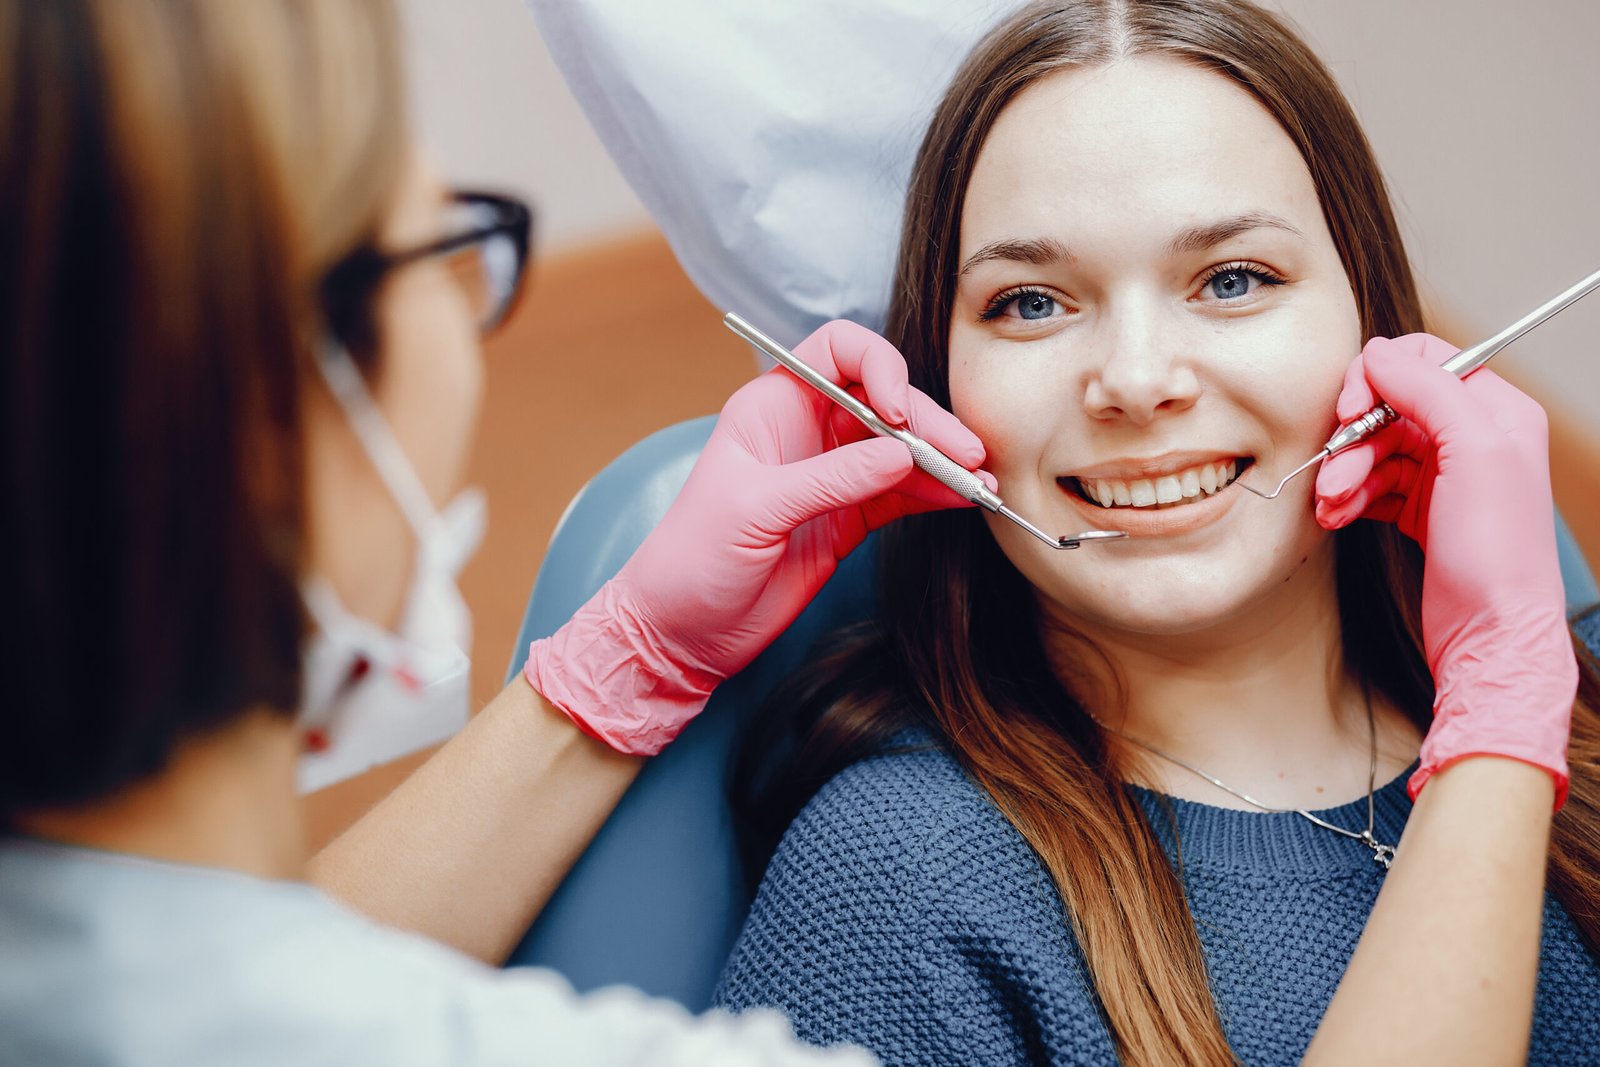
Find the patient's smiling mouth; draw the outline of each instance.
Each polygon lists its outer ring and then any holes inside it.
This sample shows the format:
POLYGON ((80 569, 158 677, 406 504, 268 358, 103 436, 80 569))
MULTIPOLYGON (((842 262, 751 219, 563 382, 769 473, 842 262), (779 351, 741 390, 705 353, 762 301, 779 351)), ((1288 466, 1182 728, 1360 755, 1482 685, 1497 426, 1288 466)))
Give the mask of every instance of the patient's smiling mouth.
POLYGON ((1209 458, 1198 463, 1188 460, 1138 462, 1105 466, 1091 473, 1063 476, 1057 479, 1059 484, 1089 502, 1104 508, 1177 508, 1205 499, 1226 489, 1254 462, 1251 456, 1209 458))

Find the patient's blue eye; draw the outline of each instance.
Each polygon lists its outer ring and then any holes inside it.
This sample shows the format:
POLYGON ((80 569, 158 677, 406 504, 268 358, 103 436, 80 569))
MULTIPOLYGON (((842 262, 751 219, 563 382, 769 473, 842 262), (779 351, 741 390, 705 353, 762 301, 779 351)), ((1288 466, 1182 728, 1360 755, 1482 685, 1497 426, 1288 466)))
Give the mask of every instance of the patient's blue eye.
POLYGON ((1019 317, 1026 320, 1036 320, 1050 317, 1057 304, 1051 297, 1042 293, 1026 293, 1016 297, 1016 306, 1019 317))
POLYGON ((1281 286, 1287 282, 1286 278, 1262 264, 1241 261, 1218 265, 1205 274, 1195 298, 1210 304, 1230 303, 1242 305, 1253 305, 1258 298, 1267 294, 1257 292, 1263 287, 1281 286))
POLYGON ((1228 300, 1246 295, 1252 290, 1252 281, 1257 285, 1261 284, 1260 278, 1252 273, 1244 270, 1227 270, 1213 277, 1209 283, 1212 295, 1219 299, 1228 300))
POLYGON ((1033 323, 1060 318, 1073 313, 1073 309, 1062 300, 1042 289, 1030 287, 1008 289, 998 294, 989 301, 979 316, 980 320, 987 322, 1002 318, 1033 323))

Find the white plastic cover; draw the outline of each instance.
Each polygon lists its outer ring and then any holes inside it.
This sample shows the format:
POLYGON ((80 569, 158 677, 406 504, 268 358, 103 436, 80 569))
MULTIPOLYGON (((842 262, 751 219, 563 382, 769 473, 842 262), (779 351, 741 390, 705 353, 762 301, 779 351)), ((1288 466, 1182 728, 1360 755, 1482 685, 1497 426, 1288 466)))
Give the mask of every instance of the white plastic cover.
POLYGON ((685 271, 714 305, 740 314, 779 339, 793 344, 826 320, 843 316, 880 330, 885 316, 906 181, 929 116, 960 61, 987 29, 1020 0, 560 0, 527 0, 551 54, 619 168, 665 233, 685 271))

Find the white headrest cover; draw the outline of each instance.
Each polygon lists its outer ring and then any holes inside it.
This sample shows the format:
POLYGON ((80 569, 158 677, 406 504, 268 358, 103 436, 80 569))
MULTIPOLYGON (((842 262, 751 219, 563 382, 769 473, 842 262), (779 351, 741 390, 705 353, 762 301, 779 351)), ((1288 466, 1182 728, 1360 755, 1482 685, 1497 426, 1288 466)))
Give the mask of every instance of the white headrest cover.
POLYGON ((717 307, 737 312, 791 345, 828 318, 844 317, 882 329, 909 170, 933 108, 966 52, 1017 0, 681 0, 528 0, 548 47, 615 162, 665 233, 687 274, 717 307))

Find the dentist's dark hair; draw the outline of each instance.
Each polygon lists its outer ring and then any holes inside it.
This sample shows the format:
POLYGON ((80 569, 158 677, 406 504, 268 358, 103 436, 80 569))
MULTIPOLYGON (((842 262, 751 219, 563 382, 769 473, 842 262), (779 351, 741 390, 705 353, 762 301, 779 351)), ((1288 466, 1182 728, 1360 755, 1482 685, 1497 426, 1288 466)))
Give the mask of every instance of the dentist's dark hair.
MULTIPOLYGON (((883 535, 881 623, 809 668, 784 699, 799 706, 800 729, 814 722, 785 773, 750 806, 768 833, 783 827, 814 790, 845 765, 882 747, 909 723, 930 728, 1029 843, 1053 877, 1122 1062, 1140 1064, 1234 1064, 1210 991, 1204 956, 1178 876, 1133 796, 1115 754, 1060 675, 1075 673, 1070 658, 1047 659, 1032 590, 995 544, 979 513, 973 509, 904 519, 883 535)), ((1279 17, 1243 0, 1076 0, 1032 4, 1006 19, 967 58, 934 114, 911 176, 886 335, 908 358, 912 382, 948 406, 948 335, 958 268, 959 229, 967 186, 987 134, 1006 105, 1031 84, 1054 73, 1144 55, 1172 56, 1231 80, 1265 107, 1300 149, 1357 302, 1363 335, 1399 336, 1425 328, 1420 303, 1380 172, 1355 116, 1324 65, 1279 17)), ((1344 655, 1352 672, 1426 731, 1434 689, 1420 641, 1421 556, 1416 546, 1390 526, 1362 521, 1335 536, 1344 655)), ((1595 952, 1600 935, 1600 694, 1595 662, 1578 643, 1583 672, 1570 752, 1572 792, 1554 827, 1549 883, 1595 952)), ((1098 653, 1080 637, 1082 658, 1098 653)))
POLYGON ((251 708, 289 715, 298 701, 304 619, 298 588, 304 532, 301 394, 314 373, 310 347, 321 332, 316 292, 325 271, 375 232, 393 202, 406 151, 397 21, 388 0, 0 0, 0 487, 0 598, 9 619, 0 651, 6 688, 0 746, 0 820, 101 800, 162 770, 182 741, 226 725, 251 708))

